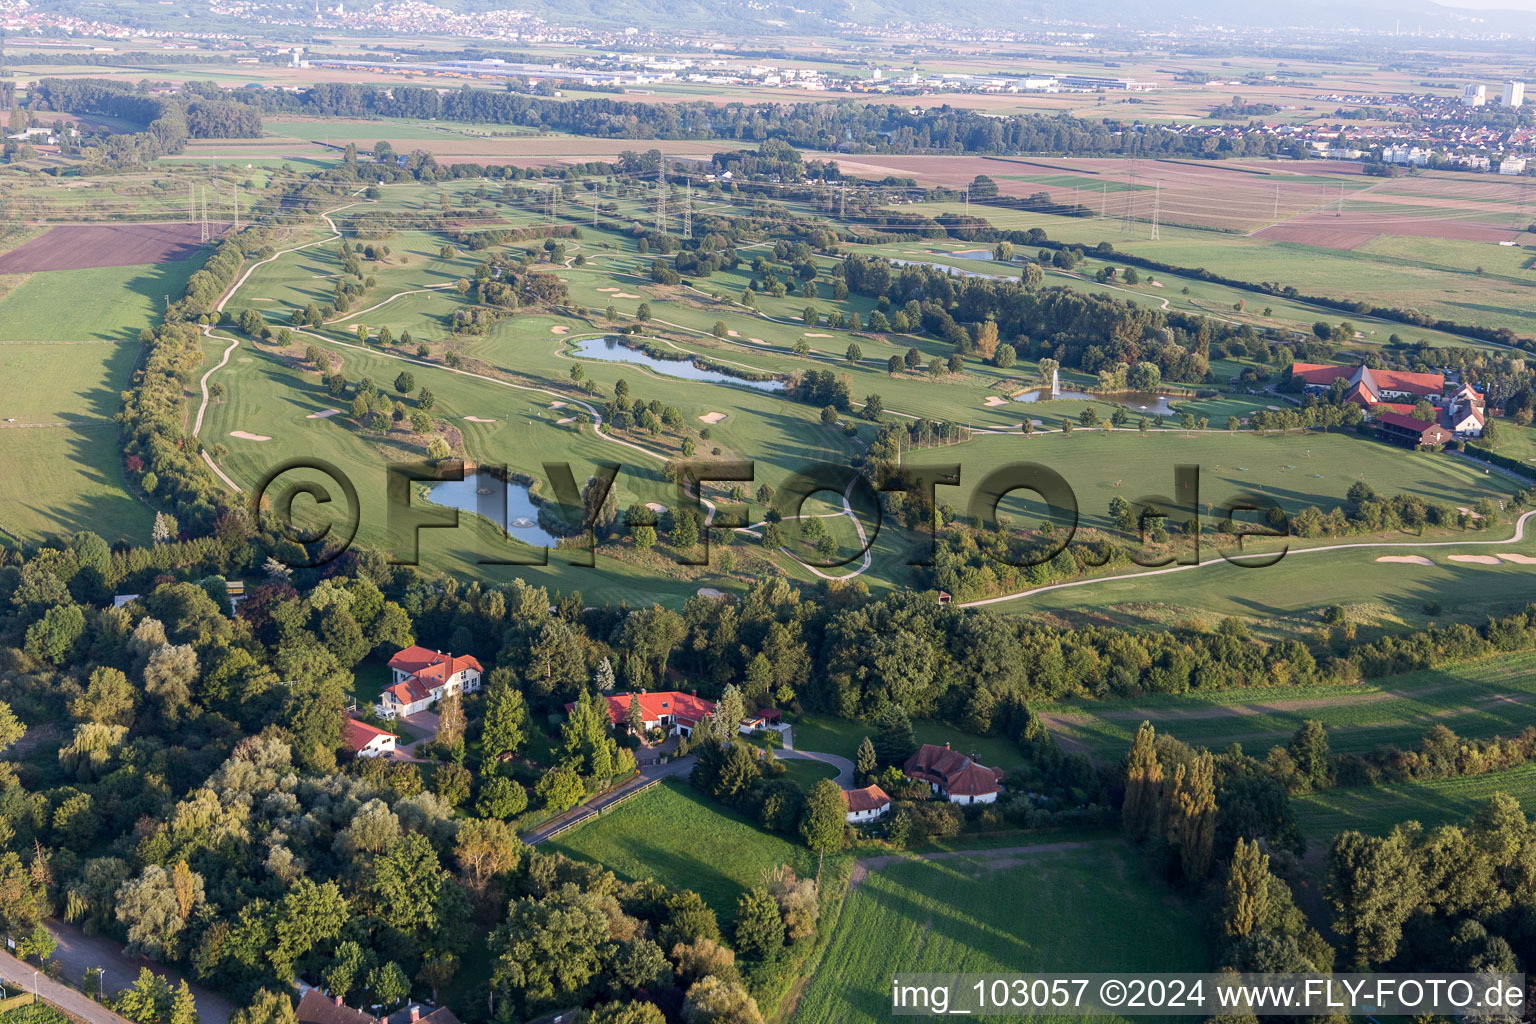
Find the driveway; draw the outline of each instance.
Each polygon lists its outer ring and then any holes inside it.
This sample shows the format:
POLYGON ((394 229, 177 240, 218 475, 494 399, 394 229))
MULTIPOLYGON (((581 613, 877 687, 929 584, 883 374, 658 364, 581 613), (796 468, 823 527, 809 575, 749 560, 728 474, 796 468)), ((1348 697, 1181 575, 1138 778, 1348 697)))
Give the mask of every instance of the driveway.
POLYGON ((855 777, 855 766, 852 761, 842 756, 828 753, 790 749, 787 748, 776 752, 776 756, 782 760, 797 759, 812 760, 832 766, 839 772, 834 781, 839 787, 846 790, 852 788, 855 777))
MULTIPOLYGON (((112 992, 129 987, 136 979, 141 969, 147 967, 154 973, 166 977, 173 987, 184 977, 177 971, 147 958, 136 958, 124 954, 121 945, 114 940, 101 936, 88 936, 76 925, 51 919, 46 926, 59 944, 53 958, 62 964, 64 977, 78 984, 88 968, 99 967, 105 971, 104 984, 106 991, 112 992)), ((235 1007, 222 997, 187 978, 202 1024, 226 1024, 235 1007)))
POLYGON ((400 760, 417 761, 422 760, 415 755, 415 749, 419 744, 430 743, 435 739, 440 723, 439 715, 431 711, 423 711, 415 714, 403 717, 402 721, 408 725, 420 738, 408 744, 397 744, 393 757, 400 760))
POLYGON ((76 991, 50 979, 39 970, 5 953, 0 953, 0 979, 10 995, 34 991, 43 999, 60 1007, 70 1015, 91 1024, 130 1024, 125 1019, 76 991))

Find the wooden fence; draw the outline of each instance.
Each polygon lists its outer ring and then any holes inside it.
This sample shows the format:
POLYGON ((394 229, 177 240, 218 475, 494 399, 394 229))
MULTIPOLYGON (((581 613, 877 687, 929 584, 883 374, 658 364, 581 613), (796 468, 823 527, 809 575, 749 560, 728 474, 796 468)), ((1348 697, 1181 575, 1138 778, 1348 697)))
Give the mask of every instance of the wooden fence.
POLYGON ((654 779, 646 783, 618 796, 600 807, 579 814, 542 837, 538 842, 543 842, 557 837, 594 817, 603 815, 633 798, 659 785, 664 780, 654 779))

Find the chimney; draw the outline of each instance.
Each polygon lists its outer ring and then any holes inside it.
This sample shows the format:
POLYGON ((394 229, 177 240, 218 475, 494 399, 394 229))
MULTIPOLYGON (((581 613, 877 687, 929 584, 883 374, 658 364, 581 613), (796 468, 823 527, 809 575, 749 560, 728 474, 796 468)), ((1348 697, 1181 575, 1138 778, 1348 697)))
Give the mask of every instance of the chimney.
POLYGON ((334 1005, 339 1007, 343 1005, 343 999, 341 995, 336 995, 332 997, 334 1005))
POLYGON ((409 1010, 409 1021, 413 1024, 420 1020, 420 1005, 413 1004, 409 1010))
POLYGON ((950 742, 946 741, 945 745, 945 749, 948 750, 950 749, 950 742))

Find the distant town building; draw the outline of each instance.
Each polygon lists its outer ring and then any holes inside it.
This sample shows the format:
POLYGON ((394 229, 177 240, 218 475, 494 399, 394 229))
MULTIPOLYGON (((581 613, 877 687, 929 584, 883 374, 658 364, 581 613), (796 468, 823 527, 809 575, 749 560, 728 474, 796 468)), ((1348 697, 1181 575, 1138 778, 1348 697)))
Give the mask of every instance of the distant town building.
POLYGON ((1146 92, 1156 89, 1155 83, 1128 79, 1081 75, 1059 75, 1056 80, 1060 88, 1068 90, 1090 90, 1146 92))
POLYGON ((1486 104, 1486 87, 1481 84, 1469 84, 1463 87, 1462 96, 1462 103, 1466 106, 1482 106, 1486 104))
POLYGON ((1519 175, 1525 172, 1527 164, 1527 159, 1519 157, 1504 157, 1500 163, 1498 173, 1504 175, 1519 175))
POLYGON ((1524 81, 1510 80, 1504 83, 1501 99, 1502 106, 1516 108, 1523 106, 1525 87, 1524 81))

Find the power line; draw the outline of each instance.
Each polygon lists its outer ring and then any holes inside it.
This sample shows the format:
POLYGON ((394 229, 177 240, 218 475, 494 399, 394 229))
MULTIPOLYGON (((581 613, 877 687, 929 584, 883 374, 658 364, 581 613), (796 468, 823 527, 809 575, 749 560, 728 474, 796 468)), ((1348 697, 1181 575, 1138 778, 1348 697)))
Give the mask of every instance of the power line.
POLYGON ((665 158, 664 152, 660 158, 660 164, 659 168, 656 219, 657 230, 659 234, 666 234, 666 200, 667 182, 665 158))
POLYGON ((691 180, 685 180, 685 191, 683 203, 683 237, 686 239, 692 239, 691 215, 691 180))
POLYGON ((1160 182, 1155 183, 1154 200, 1154 205, 1149 240, 1159 240, 1160 191, 1160 182))

